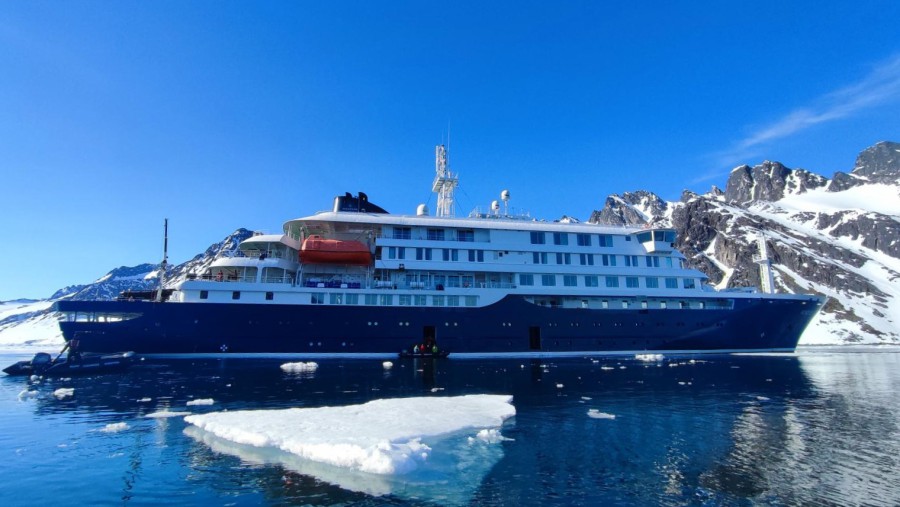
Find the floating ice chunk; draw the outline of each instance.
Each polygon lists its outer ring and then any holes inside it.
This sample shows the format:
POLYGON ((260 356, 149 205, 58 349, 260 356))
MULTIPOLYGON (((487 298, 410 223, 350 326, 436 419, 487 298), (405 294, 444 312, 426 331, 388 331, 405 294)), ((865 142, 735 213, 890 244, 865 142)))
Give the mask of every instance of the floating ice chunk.
POLYGON ((596 409, 588 409, 587 415, 592 418, 599 419, 607 419, 612 420, 617 417, 613 414, 602 412, 596 409))
POLYGON ((587 401, 591 400, 593 398, 586 396, 582 396, 581 399, 587 401))
POLYGON ((431 389, 431 392, 435 393, 436 392, 442 391, 446 388, 435 387, 431 389))
POLYGON ((25 389, 18 394, 18 398, 19 400, 23 400, 31 398, 35 398, 39 395, 38 391, 34 390, 25 389))
POLYGON ((476 440, 488 443, 498 443, 502 441, 512 441, 512 439, 503 436, 499 430, 494 428, 489 429, 483 429, 478 432, 475 437, 469 437, 467 442, 472 443, 476 441, 476 440))
POLYGON ((140 399, 138 399, 137 402, 140 403, 146 403, 152 401, 152 398, 146 397, 140 399))
POLYGON ((189 401, 185 405, 189 406, 213 405, 215 403, 214 399, 208 398, 204 399, 197 399, 189 401))
POLYGON ((156 419, 165 418, 178 417, 183 416, 187 416, 192 414, 191 412, 177 411, 171 411, 167 410, 163 410, 147 414, 143 417, 150 418, 158 418, 156 419))
POLYGON ((562 389, 564 386, 565 385, 561 383, 557 383, 556 386, 558 389, 562 389))
POLYGON ((636 354, 635 359, 640 361, 653 362, 661 361, 665 358, 663 354, 636 354))
POLYGON ((375 400, 361 405, 334 407, 231 411, 187 416, 186 422, 225 440, 261 448, 275 448, 315 462, 376 474, 403 474, 415 470, 427 457, 430 449, 421 440, 437 441, 459 431, 472 428, 496 428, 516 413, 509 395, 469 395, 454 397, 425 397, 375 400))
POLYGON ((390 369, 393 367, 393 363, 390 361, 384 361, 383 364, 383 368, 386 369, 390 369))
POLYGON ((129 428, 128 424, 124 422, 120 422, 118 423, 112 423, 108 424, 98 431, 106 433, 114 433, 118 432, 123 431, 129 428))
POLYGON ((755 398, 759 401, 770 401, 770 398, 763 396, 758 396, 755 398))
POLYGON ((607 366, 602 366, 600 369, 605 371, 614 370, 615 368, 607 366))
POLYGON ((61 400, 65 398, 74 396, 74 388, 59 388, 54 391, 53 394, 56 398, 61 400))
POLYGON ((32 382, 39 382, 42 378, 41 376, 37 375, 31 375, 28 379, 32 382))
POLYGON ((313 372, 317 370, 318 364, 314 362, 296 362, 292 363, 285 363, 280 366, 283 371, 288 373, 292 373, 313 372))

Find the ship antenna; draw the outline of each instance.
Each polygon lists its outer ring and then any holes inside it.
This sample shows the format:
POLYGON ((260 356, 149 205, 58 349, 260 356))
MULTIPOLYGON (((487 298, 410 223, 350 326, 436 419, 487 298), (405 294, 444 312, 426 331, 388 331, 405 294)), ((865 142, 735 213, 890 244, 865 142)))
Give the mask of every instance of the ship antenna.
POLYGON ((458 184, 458 177, 451 172, 448 166, 448 153, 445 145, 438 145, 435 149, 435 168, 436 174, 433 183, 432 191, 438 194, 437 203, 437 217, 453 217, 453 193, 458 184))
POLYGON ((168 219, 164 218, 164 254, 162 262, 160 264, 159 281, 159 285, 156 296, 156 302, 162 302, 163 298, 163 290, 165 282, 166 269, 167 265, 167 247, 168 239, 167 235, 168 223, 168 219))

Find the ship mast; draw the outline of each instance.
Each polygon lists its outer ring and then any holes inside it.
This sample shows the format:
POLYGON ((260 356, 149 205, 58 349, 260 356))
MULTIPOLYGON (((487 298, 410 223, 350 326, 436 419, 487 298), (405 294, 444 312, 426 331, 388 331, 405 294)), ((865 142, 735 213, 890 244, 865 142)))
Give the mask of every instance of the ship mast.
POLYGON ((433 192, 438 193, 436 217, 453 217, 453 194, 454 190, 458 185, 458 176, 453 174, 448 167, 448 156, 446 147, 442 144, 435 147, 435 165, 436 175, 433 184, 433 192))
POLYGON ((160 268, 158 277, 159 279, 159 285, 155 300, 157 302, 162 302, 163 298, 163 290, 165 282, 166 269, 167 265, 167 246, 168 238, 167 236, 168 220, 167 217, 164 221, 164 256, 162 261, 160 264, 160 268))
POLYGON ((761 291, 764 293, 774 293, 774 282, 771 261, 768 257, 766 239, 761 231, 757 238, 759 253, 754 259, 755 263, 759 264, 760 274, 761 291))

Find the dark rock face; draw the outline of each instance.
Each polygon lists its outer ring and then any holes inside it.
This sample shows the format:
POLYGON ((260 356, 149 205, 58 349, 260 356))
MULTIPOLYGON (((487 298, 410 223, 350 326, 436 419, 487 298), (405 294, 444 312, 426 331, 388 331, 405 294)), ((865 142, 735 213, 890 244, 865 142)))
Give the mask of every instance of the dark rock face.
POLYGON ((641 225, 647 223, 654 218, 665 214, 668 204, 655 194, 651 192, 641 190, 634 192, 627 192, 621 195, 614 195, 607 197, 605 205, 600 211, 594 211, 588 221, 590 223, 599 223, 611 225, 641 225))
POLYGON ((825 186, 829 182, 826 178, 802 169, 792 170, 777 162, 766 161, 752 168, 746 165, 735 168, 729 176, 724 195, 726 201, 737 204, 746 205, 758 201, 774 202, 788 195, 803 193, 809 190, 825 186))
POLYGON ((900 143, 884 141, 864 150, 858 155, 855 167, 852 172, 854 176, 866 178, 870 181, 890 184, 900 182, 900 143))

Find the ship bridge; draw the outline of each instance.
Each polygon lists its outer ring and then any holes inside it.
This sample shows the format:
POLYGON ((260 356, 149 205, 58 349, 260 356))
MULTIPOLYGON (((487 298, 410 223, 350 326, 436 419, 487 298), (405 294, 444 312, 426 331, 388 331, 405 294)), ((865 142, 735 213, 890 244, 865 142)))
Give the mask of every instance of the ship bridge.
POLYGON ((669 253, 673 251, 676 238, 676 230, 668 228, 649 228, 633 233, 637 240, 644 248, 649 253, 669 253))

